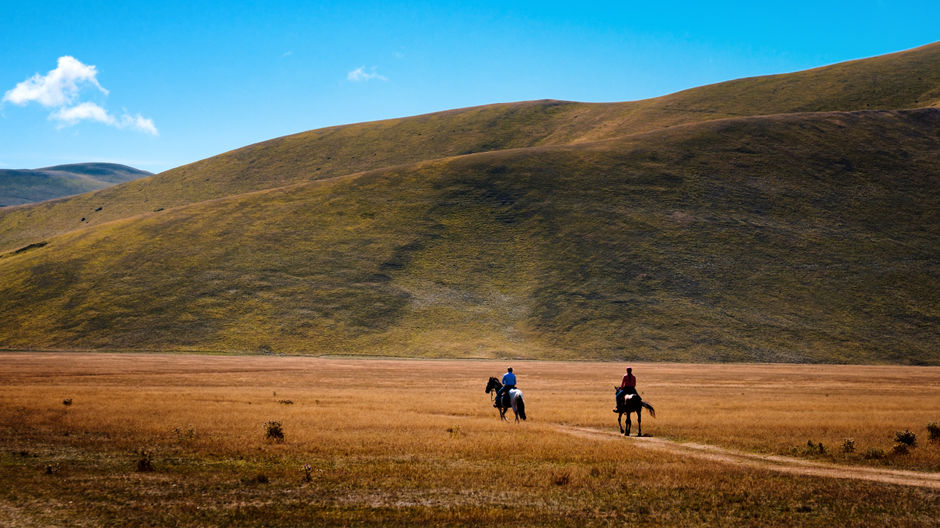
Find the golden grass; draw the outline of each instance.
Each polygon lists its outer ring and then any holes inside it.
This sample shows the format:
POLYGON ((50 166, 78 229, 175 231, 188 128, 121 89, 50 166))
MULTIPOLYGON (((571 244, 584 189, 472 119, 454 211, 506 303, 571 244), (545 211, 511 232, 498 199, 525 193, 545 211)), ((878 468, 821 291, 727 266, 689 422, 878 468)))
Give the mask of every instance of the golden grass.
MULTIPOLYGON (((671 525, 931 526, 940 510, 940 494, 930 489, 773 473, 765 469, 733 466, 642 449, 632 440, 573 436, 558 428, 562 423, 611 431, 616 428, 611 389, 623 370, 619 363, 515 362, 531 420, 521 425, 499 423, 483 388, 487 376, 501 374, 505 362, 326 359, 298 357, 245 357, 2 353, 0 357, 0 463, 0 524, 7 526, 50 525, 412 525, 424 521, 438 526, 516 522, 525 525, 671 525), (266 440, 264 424, 279 420, 286 435, 283 444, 266 440), (154 472, 136 472, 139 449, 153 450, 154 472)), ((644 432, 655 437, 697 441, 758 452, 799 455, 808 440, 823 443, 831 454, 820 458, 840 463, 940 471, 940 446, 927 442, 924 424, 939 419, 940 375, 937 368, 890 367, 642 364, 634 364, 642 394, 657 408, 657 420, 644 415, 644 432), (858 451, 877 448, 890 452, 895 430, 915 430, 919 444, 910 454, 869 461, 856 454, 844 455, 837 450, 843 438, 854 437, 858 451)))

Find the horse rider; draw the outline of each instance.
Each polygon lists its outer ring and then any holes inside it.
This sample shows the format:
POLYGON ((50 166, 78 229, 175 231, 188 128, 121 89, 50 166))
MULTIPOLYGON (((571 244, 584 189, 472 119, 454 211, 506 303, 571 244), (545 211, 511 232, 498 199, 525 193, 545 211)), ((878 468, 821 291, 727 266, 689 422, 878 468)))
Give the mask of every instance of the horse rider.
POLYGON ((502 386, 497 392, 494 404, 494 407, 499 407, 500 399, 503 394, 508 394, 509 390, 516 388, 516 377, 513 371, 512 367, 508 367, 507 372, 503 375, 501 380, 502 386))
POLYGON ((626 374, 623 376, 621 384, 616 395, 616 399, 617 409, 613 409, 615 413, 621 408, 627 394, 638 395, 636 388, 636 378, 632 373, 632 367, 626 367, 626 374))

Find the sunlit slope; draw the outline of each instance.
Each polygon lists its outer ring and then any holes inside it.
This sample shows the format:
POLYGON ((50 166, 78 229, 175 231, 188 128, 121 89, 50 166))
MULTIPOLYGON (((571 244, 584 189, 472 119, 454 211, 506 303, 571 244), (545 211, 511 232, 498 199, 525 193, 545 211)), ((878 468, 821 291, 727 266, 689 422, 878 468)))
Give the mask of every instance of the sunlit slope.
POLYGON ((218 350, 474 357, 501 355, 672 360, 940 363, 936 345, 940 284, 937 261, 940 219, 940 110, 804 114, 723 120, 589 144, 509 150, 461 156, 250 193, 119 221, 51 238, 49 244, 0 257, 0 347, 218 350))
POLYGON ((940 43, 917 49, 795 73, 738 80, 707 86, 645 101, 597 104, 548 101, 500 104, 399 119, 326 128, 273 139, 162 173, 153 177, 90 194, 30 207, 0 210, 0 251, 18 248, 64 232, 118 219, 221 197, 346 174, 476 152, 588 142, 648 132, 661 128, 728 117, 814 111, 917 108, 937 105, 940 100, 940 43))

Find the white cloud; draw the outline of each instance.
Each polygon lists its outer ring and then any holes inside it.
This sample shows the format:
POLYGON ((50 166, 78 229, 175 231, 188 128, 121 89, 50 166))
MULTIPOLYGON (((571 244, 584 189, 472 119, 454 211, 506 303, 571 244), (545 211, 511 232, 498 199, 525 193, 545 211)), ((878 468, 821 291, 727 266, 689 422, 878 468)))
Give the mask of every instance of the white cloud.
POLYGON ((134 116, 125 113, 121 118, 118 128, 128 128, 151 134, 155 136, 159 134, 151 118, 145 118, 138 114, 134 116))
POLYGON ((58 65, 56 69, 52 70, 45 76, 37 74, 7 91, 1 101, 10 102, 21 106, 33 102, 37 102, 45 107, 57 107, 66 105, 73 102, 84 85, 89 84, 106 94, 109 92, 97 82, 97 71, 95 66, 84 64, 69 55, 58 58, 58 65))
POLYGON ((375 79, 384 81, 388 81, 388 78, 376 72, 376 68, 372 67, 370 72, 366 72, 364 65, 347 73, 347 80, 354 82, 364 82, 375 79))
POLYGON ((71 126, 83 120, 90 120, 112 125, 116 124, 114 117, 108 114, 106 110, 94 103, 89 102, 85 102, 72 107, 61 107, 50 115, 50 119, 62 122, 62 126, 71 126))
POLYGON ((153 135, 159 135, 152 119, 143 117, 139 114, 132 115, 125 111, 121 117, 117 118, 100 105, 92 102, 76 102, 83 88, 90 85, 96 88, 105 95, 109 93, 97 80, 97 71, 95 65, 86 65, 71 56, 59 57, 57 67, 44 76, 37 74, 7 91, 0 103, 10 102, 22 106, 34 101, 44 107, 54 109, 48 118, 59 123, 58 128, 72 126, 83 121, 99 122, 115 128, 136 130, 153 135))
POLYGON ((120 129, 131 129, 155 135, 159 135, 151 119, 143 117, 139 114, 133 116, 125 112, 119 119, 109 113, 103 108, 94 103, 87 102, 71 107, 62 107, 49 115, 50 119, 60 122, 59 128, 71 126, 85 120, 96 121, 120 129))

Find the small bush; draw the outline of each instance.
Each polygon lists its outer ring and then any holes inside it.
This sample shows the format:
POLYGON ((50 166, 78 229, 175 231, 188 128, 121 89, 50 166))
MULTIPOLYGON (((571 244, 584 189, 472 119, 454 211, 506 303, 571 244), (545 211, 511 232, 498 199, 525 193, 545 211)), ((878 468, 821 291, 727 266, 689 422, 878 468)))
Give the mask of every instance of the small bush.
POLYGON ((916 434, 908 430, 901 432, 896 432, 895 437, 895 441, 899 444, 905 445, 909 447, 916 447, 916 434))
POLYGON ((847 438, 842 441, 841 448, 843 453, 852 453, 856 450, 854 439, 850 438, 847 438))
POLYGON ((886 456, 883 450, 875 448, 870 448, 864 453, 864 458, 868 460, 875 460, 882 459, 886 456))
POLYGON ((282 443, 285 439, 285 435, 283 431, 281 423, 277 421, 270 421, 265 423, 266 435, 266 439, 272 440, 278 443, 282 443))
POLYGON ((893 454, 898 455, 909 455, 909 445, 902 443, 896 443, 893 447, 893 454))
POLYGON ((928 433, 928 441, 935 442, 940 442, 940 424, 933 422, 929 422, 926 426, 928 433))
POLYGON ((154 471, 153 460, 154 453, 153 450, 147 449, 139 449, 137 452, 138 457, 137 464, 137 472, 150 472, 154 471))
POLYGON ((60 472, 61 468, 60 464, 56 462, 56 463, 47 464, 45 467, 45 474, 52 475, 60 472))
POLYGON ((569 484, 571 480, 570 473, 566 471, 562 473, 557 474, 553 474, 552 481, 555 485, 560 486, 564 486, 569 484))
POLYGON ((311 482, 312 480, 312 468, 310 464, 306 464, 303 466, 304 476, 304 481, 307 482, 311 482))
POLYGON ((808 455, 823 455, 827 453, 825 446, 821 442, 815 443, 811 440, 807 441, 807 445, 803 452, 808 455))
POLYGON ((62 401, 63 405, 68 406, 72 405, 72 401, 73 402, 72 398, 67 398, 62 401))
POLYGON ((457 438, 461 436, 461 429, 459 425, 454 425, 454 426, 447 429, 447 432, 450 433, 451 437, 453 438, 457 438))
POLYGON ((292 400, 286 399, 282 399, 284 400, 279 400, 278 403, 286 405, 292 405, 294 402, 292 400))

